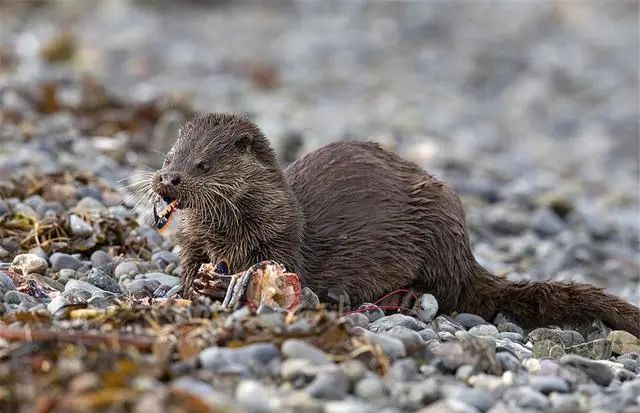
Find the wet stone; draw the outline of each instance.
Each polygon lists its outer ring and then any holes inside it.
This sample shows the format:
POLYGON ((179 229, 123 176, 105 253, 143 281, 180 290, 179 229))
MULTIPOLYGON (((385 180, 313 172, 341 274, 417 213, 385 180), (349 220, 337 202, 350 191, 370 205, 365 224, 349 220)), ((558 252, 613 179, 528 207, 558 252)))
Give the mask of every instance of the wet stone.
POLYGON ((104 290, 109 291, 115 293, 121 293, 120 287, 116 279, 111 276, 107 271, 100 267, 101 268, 94 268, 89 271, 86 278, 86 281, 104 290))
POLYGON ((455 321, 460 325, 468 329, 481 325, 485 325, 490 324, 481 317, 474 314, 466 313, 461 313, 456 316, 455 321))
POLYGON ((50 258, 51 266, 53 271, 56 272, 60 271, 62 269, 69 269, 78 270, 83 265, 80 260, 70 255, 62 253, 54 253, 50 258))
POLYGON ((349 399, 351 400, 331 401, 324 403, 324 413, 369 413, 375 410, 372 406, 361 401, 357 400, 349 399))

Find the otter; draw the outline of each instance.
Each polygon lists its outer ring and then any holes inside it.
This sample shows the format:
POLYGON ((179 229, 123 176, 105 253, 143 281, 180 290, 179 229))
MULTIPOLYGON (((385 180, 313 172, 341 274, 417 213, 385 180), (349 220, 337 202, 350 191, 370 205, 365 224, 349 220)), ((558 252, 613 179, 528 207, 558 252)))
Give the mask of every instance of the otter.
POLYGON ((183 127, 162 168, 154 173, 151 185, 157 195, 179 206, 183 215, 177 232, 181 249, 183 294, 189 297, 198 293, 193 288, 201 263, 225 261, 231 273, 239 272, 263 260, 275 260, 300 276, 303 285, 321 293, 332 287, 341 287, 348 293, 352 304, 371 302, 394 290, 406 289, 433 294, 438 300, 441 313, 470 312, 490 320, 499 312, 505 312, 525 327, 600 319, 611 327, 640 335, 640 309, 596 286, 560 281, 514 282, 491 274, 477 262, 471 250, 462 203, 450 186, 428 174, 425 170, 374 143, 356 142, 331 143, 302 157, 283 170, 266 137, 256 125, 244 117, 232 114, 212 113, 197 116, 183 127))

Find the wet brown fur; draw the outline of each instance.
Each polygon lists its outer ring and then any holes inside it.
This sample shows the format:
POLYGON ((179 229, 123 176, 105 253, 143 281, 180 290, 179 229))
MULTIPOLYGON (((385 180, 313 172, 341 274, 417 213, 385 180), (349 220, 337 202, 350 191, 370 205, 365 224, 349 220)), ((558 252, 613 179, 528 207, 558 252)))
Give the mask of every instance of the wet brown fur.
POLYGON ((640 335, 640 309, 594 286, 553 281, 514 283, 489 273, 477 263, 471 251, 462 203, 451 188, 416 165, 372 143, 344 142, 329 144, 303 157, 282 171, 266 138, 254 124, 242 117, 225 114, 204 114, 189 122, 169 155, 172 160, 153 179, 156 192, 179 199, 185 209, 180 230, 184 284, 187 295, 201 263, 226 259, 233 273, 266 259, 277 260, 302 277, 303 284, 320 293, 331 287, 344 287, 353 303, 372 301, 391 291, 406 288, 432 293, 438 300, 442 312, 472 312, 490 320, 498 311, 509 312, 525 327, 600 319, 612 327, 640 335), (178 186, 162 184, 159 175, 167 172, 179 173, 182 179, 178 186), (215 194, 210 191, 217 184, 227 185, 215 194), (207 168, 196 167, 203 159, 207 168))

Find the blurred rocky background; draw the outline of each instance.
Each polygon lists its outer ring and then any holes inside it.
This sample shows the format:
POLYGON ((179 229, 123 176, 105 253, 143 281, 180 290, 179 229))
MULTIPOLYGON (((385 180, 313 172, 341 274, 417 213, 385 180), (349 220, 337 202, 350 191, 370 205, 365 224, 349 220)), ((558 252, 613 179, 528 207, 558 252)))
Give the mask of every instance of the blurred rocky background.
POLYGON ((489 321, 471 314, 434 318, 439 305, 431 295, 422 296, 418 313, 386 315, 374 305, 341 318, 322 311, 298 312, 294 317, 267 307, 253 315, 246 307, 232 313, 221 312, 209 301, 166 301, 180 277, 179 246, 147 224, 151 211, 135 207, 135 180, 160 164, 182 123, 198 111, 244 111, 265 130, 284 164, 328 142, 351 139, 375 140, 405 156, 454 186, 465 204, 475 255, 491 272, 517 280, 544 279, 572 280, 596 284, 637 304, 640 300, 639 6, 637 1, 274 1, 0 0, 0 411, 37 412, 108 411, 217 411, 396 412, 615 411, 635 412, 640 401, 640 357, 638 339, 622 331, 609 332, 601 323, 564 330, 524 330, 501 316, 489 321))

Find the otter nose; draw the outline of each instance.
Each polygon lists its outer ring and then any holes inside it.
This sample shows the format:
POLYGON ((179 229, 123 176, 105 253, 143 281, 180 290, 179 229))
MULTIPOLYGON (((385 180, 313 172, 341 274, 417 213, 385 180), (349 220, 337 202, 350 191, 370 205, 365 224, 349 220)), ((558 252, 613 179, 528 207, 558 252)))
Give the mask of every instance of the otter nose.
POLYGON ((181 177, 179 173, 175 172, 168 172, 161 175, 163 185, 171 185, 175 186, 179 185, 181 181, 181 177))

